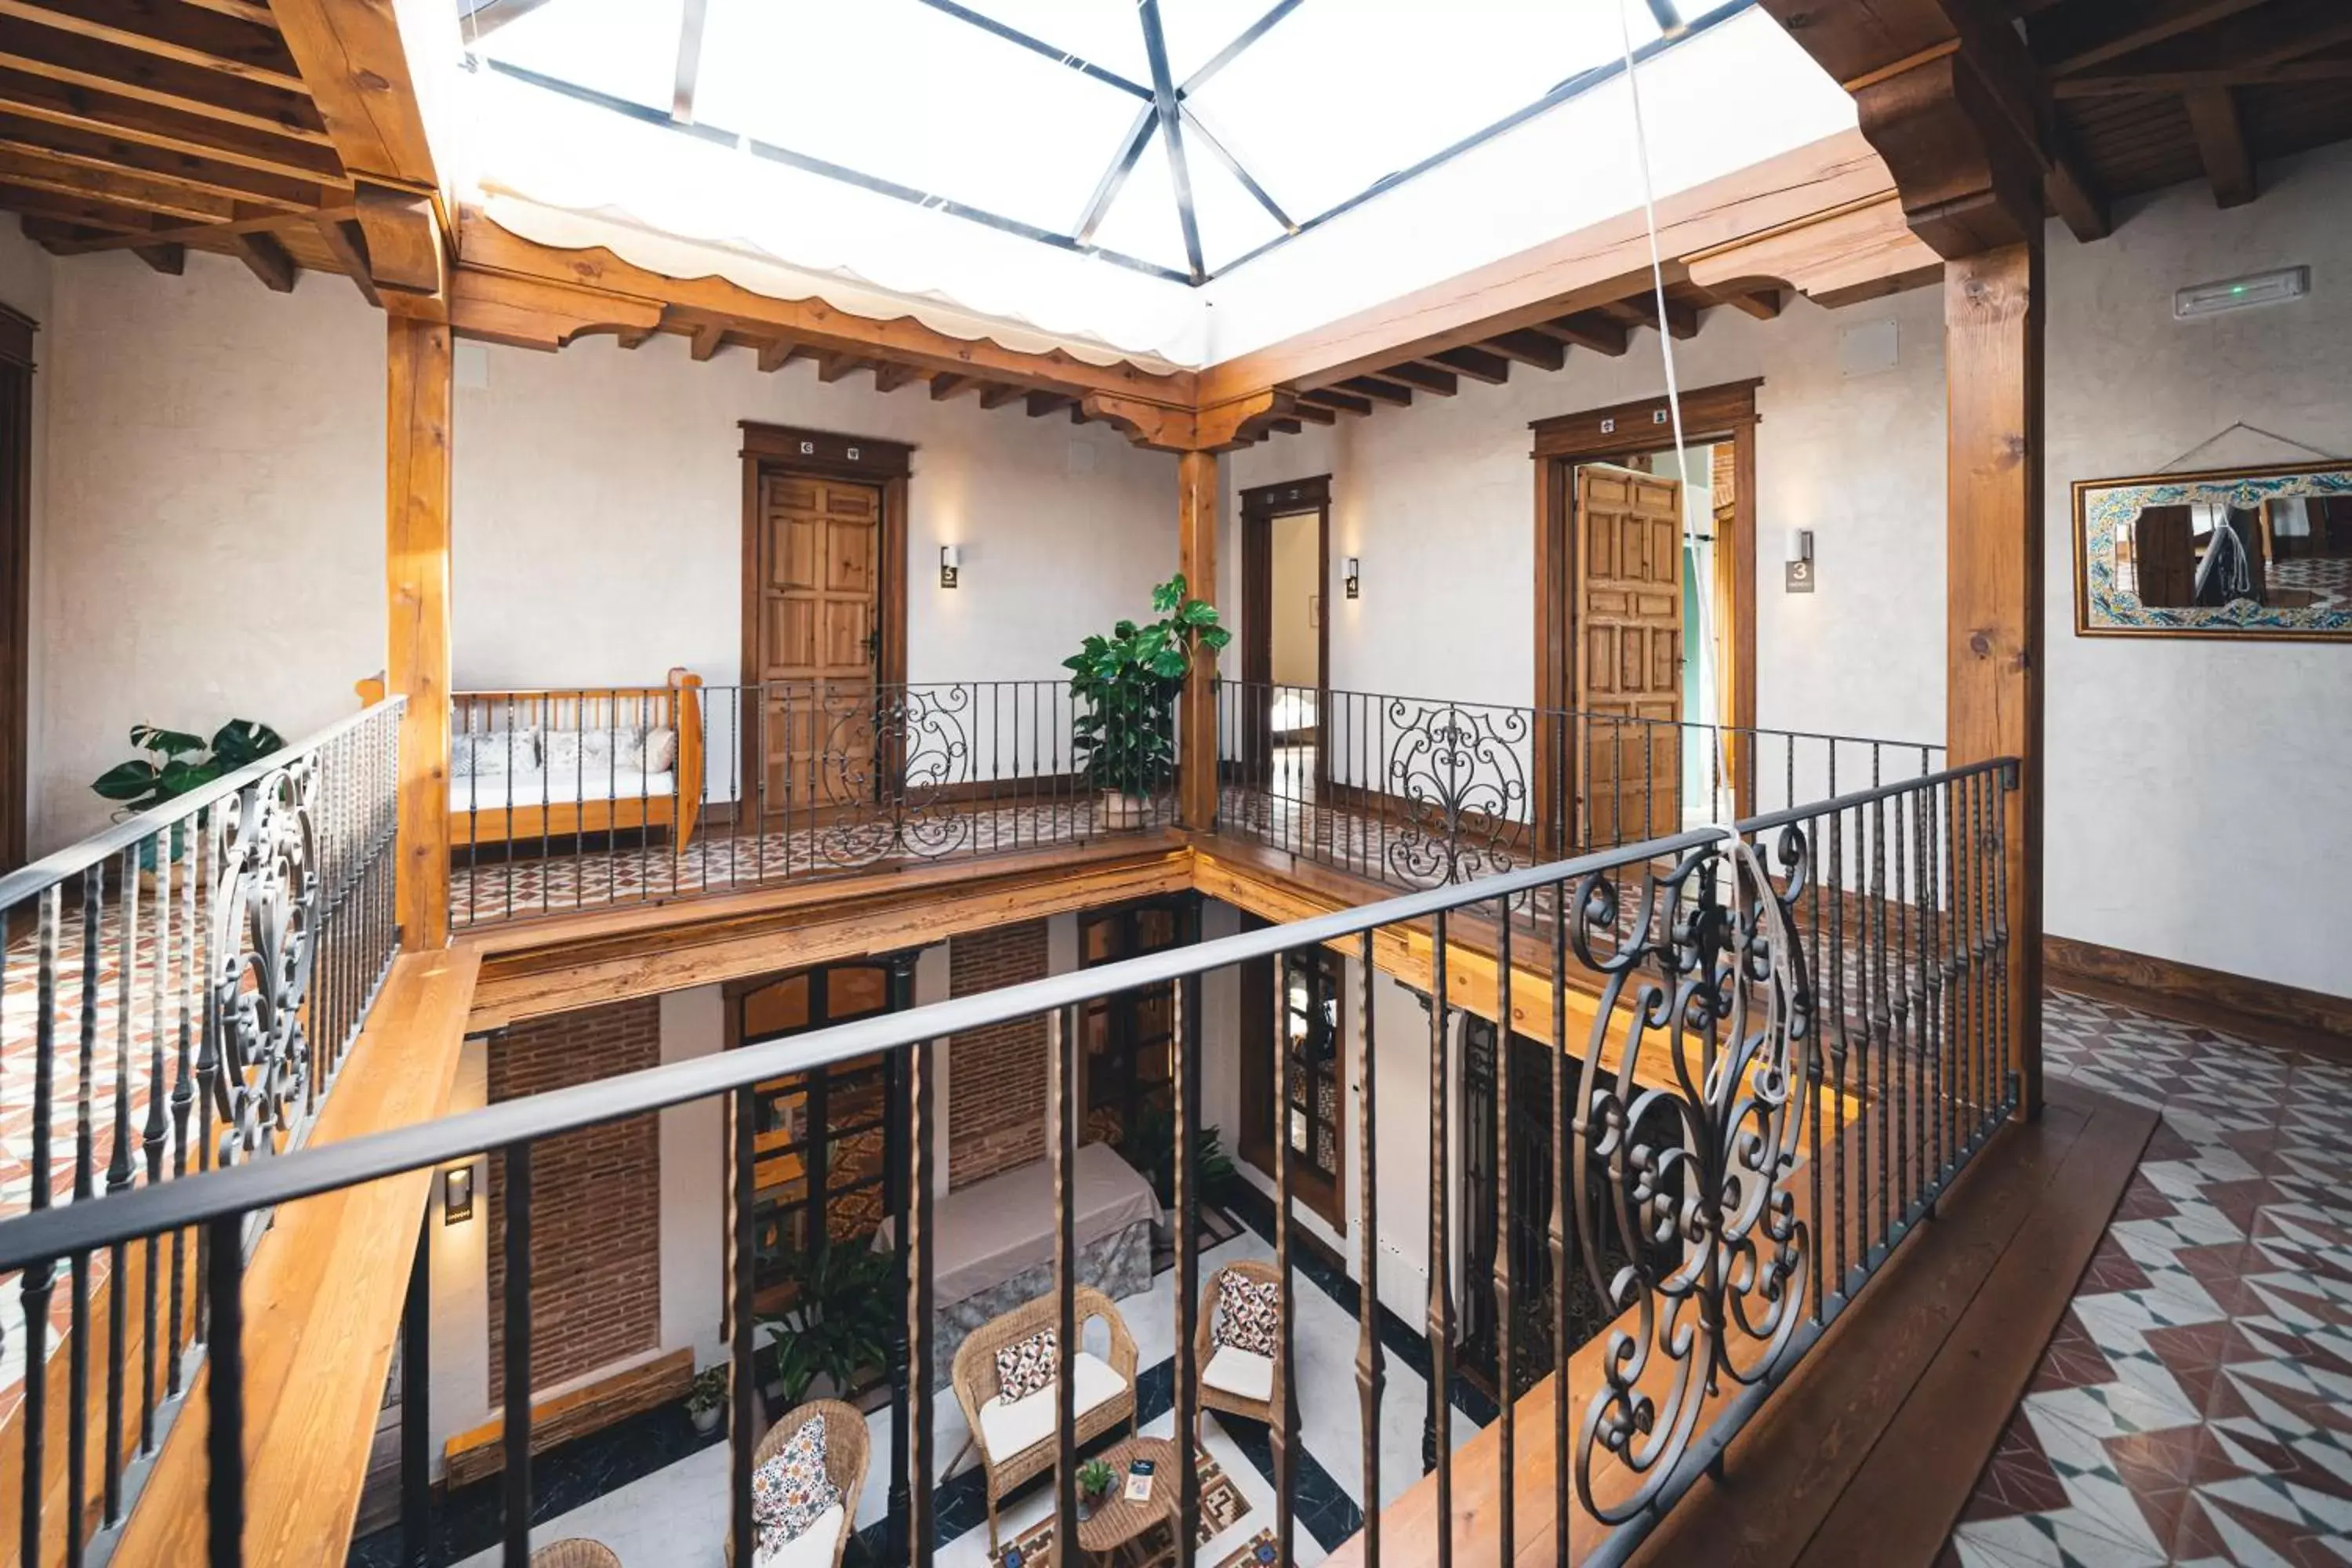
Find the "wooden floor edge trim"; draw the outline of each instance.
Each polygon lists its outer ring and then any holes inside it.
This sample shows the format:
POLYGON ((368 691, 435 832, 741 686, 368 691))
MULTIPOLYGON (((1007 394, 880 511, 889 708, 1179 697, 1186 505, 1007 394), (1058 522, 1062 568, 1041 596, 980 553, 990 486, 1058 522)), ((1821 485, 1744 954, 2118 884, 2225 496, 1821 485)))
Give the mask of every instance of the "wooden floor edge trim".
POLYGON ((2352 999, 2066 937, 2044 935, 2045 981, 2051 987, 2122 1005, 2282 1047, 2308 1051, 2341 1062, 2352 1062, 2352 999))
MULTIPOLYGON (((345 1559, 405 1296, 415 1226, 422 1224, 435 1173, 418 1170, 284 1205, 255 1251, 245 1277, 246 1568, 310 1568, 345 1559)), ((446 949, 401 955, 336 1078, 310 1140, 313 1147, 434 1119, 448 1110, 479 955, 446 949)), ((199 1368, 110 1560, 114 1568, 176 1568, 205 1559, 209 1365, 199 1368)))
POLYGON ((1932 1568, 2021 1397, 2130 1182, 2159 1119, 2157 1111, 2097 1095, 2092 1122, 2078 1138, 2060 1176, 2028 1224, 2034 1245, 2006 1250, 1797 1560, 1801 1568, 1833 1568, 1865 1560, 1892 1568, 1932 1568))

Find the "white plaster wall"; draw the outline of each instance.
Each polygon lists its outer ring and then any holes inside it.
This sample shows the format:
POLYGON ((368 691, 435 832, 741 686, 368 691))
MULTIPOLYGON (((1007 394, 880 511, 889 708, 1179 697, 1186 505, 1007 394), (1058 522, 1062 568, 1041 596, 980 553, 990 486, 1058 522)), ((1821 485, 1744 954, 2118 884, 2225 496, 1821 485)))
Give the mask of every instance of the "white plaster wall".
POLYGON ((1051 679, 1085 634, 1149 610, 1149 590, 1177 563, 1174 458, 1138 449, 1108 427, 979 407, 971 397, 936 404, 918 387, 877 395, 864 372, 825 386, 806 361, 762 374, 751 350, 733 348, 696 364, 683 339, 663 335, 631 352, 601 336, 554 353, 461 344, 456 411, 454 580, 456 683, 459 689, 652 681, 682 664, 718 685, 740 679, 742 477, 740 419, 796 425, 914 443, 908 526, 908 678, 913 681, 1051 679), (961 586, 938 586, 939 546, 950 542, 961 547, 961 586))
MULTIPOLYGON (((0 302, 32 319, 39 329, 35 337, 30 427, 30 578, 38 584, 47 554, 45 530, 49 384, 53 377, 54 320, 52 311, 54 260, 15 226, 0 227, 0 302)), ((47 669, 46 621, 39 594, 30 595, 27 735, 36 755, 44 718, 43 684, 47 669)), ((28 820, 37 819, 38 770, 31 754, 26 758, 28 820)), ((37 855, 46 846, 37 840, 31 847, 37 855)))
MULTIPOLYGON (((441 1223, 442 1193, 437 1182, 425 1221, 431 1246, 432 1348, 429 1385, 428 1441, 435 1474, 441 1474, 447 1440, 487 1421, 491 1410, 488 1391, 490 1384, 487 1255, 489 1236, 487 1160, 478 1157, 467 1163, 473 1174, 475 1206, 473 1218, 454 1226, 441 1223)), ((477 1037, 463 1045, 449 1104, 451 1115, 488 1105, 488 1040, 477 1037)))
MULTIPOLYGON (((1771 323, 1717 310, 1696 339, 1675 343, 1679 384, 1686 390, 1759 376, 1759 724, 1909 740, 1940 740, 1943 730, 1944 440, 1940 295, 1918 290, 1832 312, 1798 298, 1771 323), (1839 334, 1856 323, 1894 321, 1900 352, 1894 369, 1850 379, 1840 370, 1839 334), (1821 584, 1810 597, 1781 591, 1779 541, 1792 526, 1814 529, 1821 584)), ((1349 554, 1361 560, 1360 598, 1331 597, 1331 685, 1339 689, 1524 704, 1533 700, 1534 476, 1528 423, 1546 416, 1663 394, 1665 375, 1656 334, 1639 331, 1622 358, 1571 351, 1566 369, 1551 375, 1520 367, 1499 387, 1462 379, 1459 394, 1264 443, 1227 460, 1229 511, 1240 489, 1328 471, 1333 475, 1332 571, 1349 554)))
MULTIPOLYGON (((722 1357, 725 1268, 723 1215, 725 1133, 722 1100, 709 1097, 667 1109, 658 1115, 660 1351, 691 1346, 698 1368, 722 1357)), ((660 998, 660 1060, 664 1065, 718 1054, 724 1047, 724 997, 721 986, 712 984, 663 994, 660 998)))
MULTIPOLYGON (((2342 897, 2329 869, 2352 858, 2352 731, 2346 722, 2352 648, 2337 645, 2168 638, 2084 638, 2074 635, 2072 481, 2154 472, 2239 420, 2332 454, 2352 452, 2352 147, 2263 165, 2260 201, 2218 212, 2202 184, 2175 187, 2126 216, 2112 238, 2081 247, 2053 225, 2050 240, 2046 497, 2047 929, 2055 933, 2340 995, 2352 994, 2352 973, 2340 942, 2342 897), (2294 263, 2312 267, 2312 292, 2304 301, 2181 324, 2170 317, 2178 288, 2294 263)), ((2241 432, 2192 458, 2190 468, 2313 460, 2298 447, 2241 432)))
POLYGON ((305 274, 290 296, 270 293, 233 260, 192 252, 184 277, 163 277, 126 253, 106 253, 56 266, 45 342, 47 418, 46 509, 37 515, 40 726, 35 740, 34 852, 43 853, 104 824, 110 807, 87 791, 89 780, 128 755, 127 729, 142 721, 206 733, 231 717, 257 718, 295 739, 352 710, 352 683, 383 665, 384 321, 342 278, 305 274))

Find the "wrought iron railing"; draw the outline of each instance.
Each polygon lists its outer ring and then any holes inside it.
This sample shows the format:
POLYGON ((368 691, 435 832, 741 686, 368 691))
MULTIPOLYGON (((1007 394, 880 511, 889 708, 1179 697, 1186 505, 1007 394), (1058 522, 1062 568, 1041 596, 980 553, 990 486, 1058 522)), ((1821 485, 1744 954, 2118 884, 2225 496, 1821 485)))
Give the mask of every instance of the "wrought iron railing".
POLYGON ((1219 689, 1220 831, 1402 889, 1442 885, 1832 797, 1849 789, 1925 776, 1945 765, 1942 745, 1794 731, 1744 728, 1570 710, 1222 679, 1219 689))
MULTIPOLYGON (((503 1172, 503 1562, 524 1568, 536 1507, 532 1479, 532 1161, 545 1142, 575 1129, 712 1098, 730 1112, 727 1269, 732 1564, 754 1561, 753 1455, 771 1421, 756 1394, 755 1085, 880 1052, 901 1060, 893 1252, 904 1288, 903 1348, 893 1346, 886 1558, 931 1562, 942 1525, 929 1483, 938 1464, 934 1363, 938 1085, 943 1040, 1020 1019, 1046 1020, 1051 1204, 1034 1217, 1053 1240, 1054 1393, 1047 1476, 1057 1541, 1079 1536, 1074 1168, 1081 1124, 1078 1020, 1087 1003, 1147 986, 1173 986, 1173 1434, 1187 1442, 1200 1411, 1201 1105, 1206 976, 1249 963, 1286 967, 1317 948, 1353 959, 1356 1115, 1360 1185, 1349 1233, 1359 1331, 1355 1384, 1308 1388, 1289 1375, 1271 1410, 1274 1552, 1293 1562, 1307 1401, 1350 1403, 1363 1436, 1360 1500, 1384 1498, 1380 1436, 1388 1352, 1379 1331, 1381 1218, 1398 1186, 1426 1190, 1427 1385, 1450 1391, 1460 1348, 1454 1203, 1498 1205, 1498 1232, 1533 1225, 1546 1238, 1547 1279, 1527 1278, 1525 1249, 1502 1246, 1469 1289, 1496 1294, 1503 1387, 1514 1387, 1521 1356, 1548 1356, 1549 1405, 1501 1401, 1471 1476, 1506 1544, 1522 1507, 1565 1520, 1563 1560, 1621 1562, 1771 1394, 2016 1106, 2031 1046, 2011 1037, 2002 821, 2013 763, 1958 768, 1748 819, 1730 838, 1696 830, 780 1040, 0 1222, 0 1266, 35 1279, 107 1250, 199 1226, 213 1240, 205 1292, 215 1351, 207 1426, 211 1563, 244 1562, 247 1479, 240 1238, 247 1215, 391 1174, 495 1158, 503 1172), (1540 1018, 1548 993, 1545 1212, 1514 1214, 1511 1182, 1483 1194, 1459 1191, 1453 1037, 1460 1011, 1540 1018), (1402 929, 1427 939, 1428 1052, 1376 1045, 1375 976, 1402 929), (1545 1480, 1518 1471, 1516 1447, 1531 1411, 1548 1415, 1560 1463, 1545 1480), (1482 952, 1448 930, 1484 905, 1548 910, 1537 931, 1503 920, 1482 952), (1390 1134, 1375 1102, 1427 1092, 1427 1136, 1419 1150, 1390 1134), (1597 1333, 1580 1384, 1559 1374, 1597 1333), (1474 963, 1493 990, 1476 997, 1456 983, 1474 963)), ((1292 1369, 1305 1273, 1295 1272, 1297 1149, 1274 1139, 1275 1358, 1292 1369)), ((1443 1564, 1460 1489, 1452 1397, 1434 1397, 1425 1421, 1436 1531, 1422 1547, 1443 1564)), ((1195 1541, 1202 1507, 1199 1468, 1181 1460, 1160 1469, 1180 1543, 1195 1541)), ((28 1563, 46 1531, 77 1528, 47 1515, 37 1456, 21 1472, 28 1563)), ((431 1505, 418 1468, 404 1492, 408 1559, 431 1561, 431 1505)), ((404 1465, 425 1466, 427 1412, 404 1409, 404 1465)), ((1276 1051, 1273 1104, 1292 1103, 1293 1054, 1276 1051)), ((1496 1140, 1525 1121, 1501 1072, 1496 1140)), ((423 1316, 412 1311, 404 1356, 430 1356, 423 1316)), ((1376 1502, 1361 1528, 1384 1531, 1376 1502)), ((409 1300, 432 1300, 420 1272, 409 1300)))
MULTIPOLYGON (((0 879, 0 1111, 21 1143, 22 1176, 0 1187, 0 1215, 97 1211, 119 1196, 186 1184, 206 1171, 259 1162, 299 1144, 399 946, 392 897, 399 703, 383 704, 0 879)), ((110 1527, 124 1516, 126 1472, 154 1449, 202 1332, 191 1286, 204 1272, 205 1241, 189 1230, 146 1236, 136 1267, 125 1269, 131 1238, 29 1267, 0 1298, 0 1382, 22 1384, 16 1413, 25 1476, 87 1506, 57 1510, 71 1563, 79 1561, 86 1516, 110 1527), (45 1447, 51 1434, 51 1357, 65 1349, 67 1455, 45 1447), (102 1377, 102 1433, 89 1431, 93 1373, 102 1377), (69 1265, 59 1300, 57 1261, 69 1265)), ((28 1526, 24 1563, 44 1563, 28 1526)), ((220 1232, 241 1250, 247 1233, 220 1232)))
POLYGON ((935 863, 1083 843, 1173 823, 1173 792, 1164 787, 1138 797, 1107 795, 1086 779, 1075 729, 1085 710, 1061 679, 890 684, 798 682, 708 687, 688 676, 659 689, 458 693, 452 720, 453 923, 461 928, 524 917, 727 892, 883 866, 935 863))

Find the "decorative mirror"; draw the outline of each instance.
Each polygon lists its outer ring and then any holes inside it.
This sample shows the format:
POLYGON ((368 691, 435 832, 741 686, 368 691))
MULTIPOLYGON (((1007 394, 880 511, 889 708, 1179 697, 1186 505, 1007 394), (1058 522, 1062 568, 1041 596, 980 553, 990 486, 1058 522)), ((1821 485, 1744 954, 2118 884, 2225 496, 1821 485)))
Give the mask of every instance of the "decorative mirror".
POLYGON ((2073 486, 2076 544, 2076 628, 2080 635, 2199 635, 2298 640, 2352 637, 2352 464, 2329 463, 2078 481, 2073 486))

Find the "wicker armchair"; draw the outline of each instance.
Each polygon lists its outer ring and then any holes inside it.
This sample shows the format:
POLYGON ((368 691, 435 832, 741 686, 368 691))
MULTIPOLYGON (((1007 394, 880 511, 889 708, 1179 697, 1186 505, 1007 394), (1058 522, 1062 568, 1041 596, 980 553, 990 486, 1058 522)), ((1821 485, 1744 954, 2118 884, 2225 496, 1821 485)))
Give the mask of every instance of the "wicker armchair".
POLYGON ((609 1548, 599 1542, 577 1538, 553 1542, 536 1550, 530 1559, 530 1568, 623 1568, 618 1556, 609 1548))
POLYGON ((1279 1353, 1274 1359, 1271 1392, 1265 1400, 1254 1400, 1212 1384, 1202 1375, 1219 1347, 1214 1335, 1215 1313, 1223 1279, 1228 1274, 1281 1288, 1281 1273, 1273 1264, 1244 1260, 1226 1264, 1212 1276, 1204 1288, 1196 1320, 1194 1359, 1197 1394, 1195 1438, 1199 1439, 1199 1420, 1211 1408, 1240 1415, 1274 1426, 1285 1406, 1286 1369, 1279 1353))
MULTIPOLYGON (((981 1410, 1001 1393, 995 1353, 1059 1322, 1056 1297, 1042 1297, 993 1320, 970 1333, 956 1352, 950 1381, 985 1471, 991 1552, 997 1550, 999 1502, 1020 1486, 1054 1468, 1058 1448, 1054 1430, 1014 1453, 992 1454, 982 1434, 981 1410)), ((1110 1333, 1108 1364, 1123 1384, 1123 1392, 1079 1414, 1075 1442, 1083 1445, 1122 1426, 1135 1430, 1138 1348, 1119 1312, 1102 1290, 1082 1286, 1075 1289, 1073 1319, 1076 1340, 1082 1343, 1087 1322, 1100 1318, 1110 1333)), ((1065 1368, 1073 1365, 1077 1345, 1062 1346, 1065 1368)))
MULTIPOLYGON (((847 1542, 856 1531, 857 1511, 869 1459, 870 1439, 865 1416, 852 1405, 831 1399, 815 1399, 794 1407, 771 1426, 756 1449, 751 1462, 754 1470, 776 1456, 812 1417, 824 1416, 825 1469, 842 1496, 844 1523, 832 1547, 833 1568, 841 1568, 847 1542)), ((730 1529, 726 1552, 728 1562, 734 1561, 733 1537, 730 1529)))

